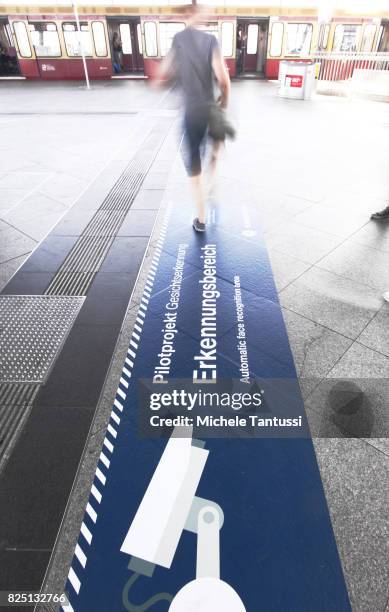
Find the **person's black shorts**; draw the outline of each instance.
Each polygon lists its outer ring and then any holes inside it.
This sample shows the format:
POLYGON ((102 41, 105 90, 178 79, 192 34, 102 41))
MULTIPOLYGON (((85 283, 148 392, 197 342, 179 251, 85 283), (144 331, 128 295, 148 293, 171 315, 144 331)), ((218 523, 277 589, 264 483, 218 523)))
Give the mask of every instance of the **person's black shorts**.
POLYGON ((187 109, 185 113, 184 119, 186 154, 186 158, 185 163, 188 175, 193 177, 199 175, 201 172, 201 159, 208 128, 209 116, 209 110, 206 106, 201 108, 191 109, 187 109))

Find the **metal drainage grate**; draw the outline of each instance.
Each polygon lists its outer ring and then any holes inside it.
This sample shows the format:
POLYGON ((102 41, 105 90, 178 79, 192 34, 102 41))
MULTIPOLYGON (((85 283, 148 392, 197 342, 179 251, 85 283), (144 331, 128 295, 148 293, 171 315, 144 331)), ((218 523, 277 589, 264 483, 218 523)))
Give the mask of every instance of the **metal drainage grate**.
POLYGON ((99 208, 96 212, 59 269, 46 291, 46 295, 85 295, 108 252, 128 212, 167 133, 166 129, 155 128, 145 141, 141 149, 134 157, 112 188, 99 208))
MULTIPOLYGON (((33 296, 5 295, 0 297, 0 382, 37 383, 44 382, 54 362, 57 355, 65 340, 84 301, 84 297, 52 296, 33 296)), ((3 400, 4 405, 8 402, 3 400)))
POLYGON ((34 399, 39 389, 39 385, 29 384, 25 385, 19 384, 0 384, 0 472, 3 470, 10 456, 18 438, 30 413, 34 399))

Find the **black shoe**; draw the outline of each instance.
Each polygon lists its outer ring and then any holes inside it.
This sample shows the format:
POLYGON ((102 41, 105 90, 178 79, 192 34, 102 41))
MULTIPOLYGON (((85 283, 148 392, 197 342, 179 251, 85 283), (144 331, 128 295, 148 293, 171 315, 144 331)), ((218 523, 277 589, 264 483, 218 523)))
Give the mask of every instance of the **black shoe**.
POLYGON ((193 228, 198 232, 204 232, 205 230, 205 223, 201 223, 197 217, 193 220, 193 228))
POLYGON ((386 207, 386 208, 382 210, 372 214, 370 218, 373 220, 382 220, 389 219, 389 206, 386 207))

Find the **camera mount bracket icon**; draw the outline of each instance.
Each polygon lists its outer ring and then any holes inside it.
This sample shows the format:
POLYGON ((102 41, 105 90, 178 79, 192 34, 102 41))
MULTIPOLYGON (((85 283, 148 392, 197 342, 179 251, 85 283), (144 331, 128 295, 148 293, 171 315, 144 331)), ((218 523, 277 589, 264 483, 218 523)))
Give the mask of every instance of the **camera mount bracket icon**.
POLYGON ((231 586, 220 579, 220 532, 224 519, 223 511, 218 504, 195 495, 209 452, 202 441, 192 439, 192 427, 175 429, 167 444, 121 547, 121 551, 132 556, 128 568, 135 572, 147 576, 152 576, 155 566, 170 568, 183 530, 197 534, 197 547, 196 578, 187 584, 178 592, 170 603, 169 612, 188 612, 192 610, 199 612, 214 612, 219 609, 225 612, 245 612, 245 608, 239 596, 231 586))

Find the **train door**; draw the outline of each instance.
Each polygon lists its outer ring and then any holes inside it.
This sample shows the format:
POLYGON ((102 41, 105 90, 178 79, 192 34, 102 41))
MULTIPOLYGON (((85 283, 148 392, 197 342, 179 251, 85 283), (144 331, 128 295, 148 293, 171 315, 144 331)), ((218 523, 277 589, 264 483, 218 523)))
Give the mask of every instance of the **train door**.
POLYGON ((389 20, 382 20, 379 34, 378 49, 376 49, 380 52, 389 52, 389 20))
POLYGON ((267 48, 268 30, 268 19, 260 20, 238 20, 237 25, 237 73, 242 76, 263 78, 265 73, 265 68, 267 48))
POLYGON ((134 74, 143 75, 144 68, 143 61, 141 27, 139 18, 125 18, 121 19, 108 19, 108 28, 113 68, 113 72, 116 77, 134 74))
POLYGON ((0 77, 6 77, 19 76, 21 73, 17 57, 17 54, 10 26, 7 19, 0 19, 0 77))

